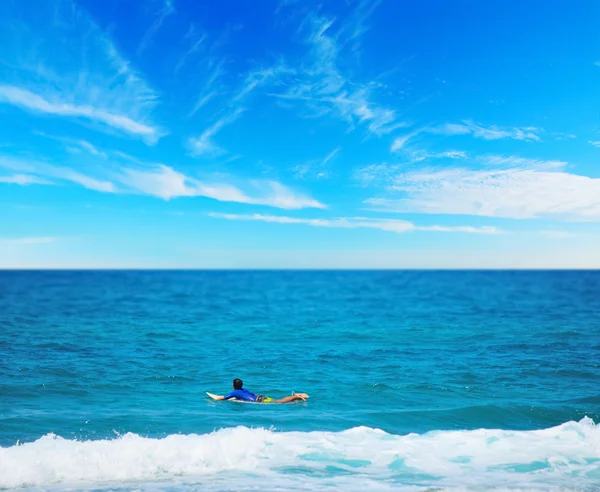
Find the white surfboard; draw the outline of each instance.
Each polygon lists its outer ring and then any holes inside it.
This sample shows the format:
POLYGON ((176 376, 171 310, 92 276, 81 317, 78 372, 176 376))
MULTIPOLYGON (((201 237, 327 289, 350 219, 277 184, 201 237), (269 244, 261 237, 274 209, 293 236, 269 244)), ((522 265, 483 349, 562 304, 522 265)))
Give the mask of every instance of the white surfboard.
MULTIPOLYGON (((227 401, 239 403, 252 404, 258 404, 262 405, 269 404, 280 404, 276 401, 264 402, 257 402, 247 401, 235 399, 231 398, 233 399, 225 400, 227 401)), ((205 393, 212 399, 218 401, 222 401, 224 400, 220 400, 221 396, 208 392, 205 393)), ((306 398, 308 398, 308 395, 306 395, 306 398)))
MULTIPOLYGON (((227 401, 239 403, 255 404, 259 403, 262 404, 264 403, 257 402, 245 401, 243 400, 231 399, 229 400, 225 400, 227 401)), ((223 401, 219 399, 219 395, 216 395, 209 392, 205 392, 211 399, 219 401, 223 401)))

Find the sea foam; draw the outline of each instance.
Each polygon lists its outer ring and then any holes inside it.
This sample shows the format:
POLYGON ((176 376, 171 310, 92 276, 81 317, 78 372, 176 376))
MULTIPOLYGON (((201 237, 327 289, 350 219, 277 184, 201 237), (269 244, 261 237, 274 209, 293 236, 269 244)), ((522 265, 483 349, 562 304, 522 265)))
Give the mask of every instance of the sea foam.
POLYGON ((495 490, 556 490, 560 487, 572 490, 600 490, 600 427, 587 418, 577 422, 569 422, 549 429, 530 431, 515 431, 483 429, 470 431, 435 431, 424 434, 394 435, 375 429, 360 427, 340 432, 281 432, 243 427, 223 429, 204 435, 170 435, 162 439, 148 438, 130 433, 111 440, 69 440, 50 434, 30 443, 0 448, 0 487, 92 488, 114 486, 151 488, 155 486, 186 487, 201 485, 203 489, 231 489, 277 487, 284 489, 326 489, 330 487, 423 490, 427 487, 436 487, 442 490, 481 490, 482 486, 495 490))

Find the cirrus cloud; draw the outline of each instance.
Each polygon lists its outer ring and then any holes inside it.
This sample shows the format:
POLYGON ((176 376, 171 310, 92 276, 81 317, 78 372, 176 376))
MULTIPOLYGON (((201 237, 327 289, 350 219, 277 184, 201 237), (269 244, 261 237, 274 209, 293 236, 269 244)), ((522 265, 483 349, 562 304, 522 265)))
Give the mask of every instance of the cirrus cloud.
POLYGON ((359 228, 374 229, 391 232, 400 233, 415 231, 461 233, 488 234, 497 234, 501 232, 498 228, 490 226, 479 227, 465 226, 441 226, 437 225, 429 226, 418 226, 409 221, 393 219, 356 217, 345 218, 321 219, 299 218, 284 216, 257 214, 232 214, 212 213, 208 215, 213 217, 227 220, 244 221, 254 221, 274 223, 304 225, 315 227, 351 229, 359 228))
POLYGON ((25 2, 0 2, 0 43, 3 47, 3 63, 0 67, 0 103, 41 115, 71 119, 78 122, 93 123, 98 129, 139 138, 150 144, 155 143, 165 132, 152 122, 152 114, 159 96, 119 52, 107 33, 98 26, 82 8, 67 0, 57 0, 53 2, 44 2, 29 10, 25 2), (10 22, 17 17, 20 22, 10 22))
POLYGON ((299 192, 277 181, 251 180, 233 180, 243 184, 243 188, 230 183, 213 180, 201 180, 190 177, 164 164, 148 164, 121 153, 114 153, 115 159, 120 158, 127 161, 127 165, 117 165, 114 170, 108 171, 101 167, 91 167, 88 175, 66 166, 59 166, 35 159, 26 159, 0 156, 0 168, 26 173, 0 179, 0 183, 33 184, 47 184, 74 183, 94 191, 112 193, 133 193, 157 197, 166 200, 181 197, 205 197, 220 201, 269 206, 274 208, 289 209, 316 208, 323 209, 327 206, 308 195, 299 192), (53 178, 54 182, 50 182, 45 178, 53 178))
POLYGON ((449 123, 429 128, 425 130, 429 133, 449 136, 464 135, 469 135, 486 140, 511 139, 525 141, 541 141, 539 134, 541 130, 534 127, 500 127, 493 125, 486 127, 470 120, 465 120, 460 123, 449 123))

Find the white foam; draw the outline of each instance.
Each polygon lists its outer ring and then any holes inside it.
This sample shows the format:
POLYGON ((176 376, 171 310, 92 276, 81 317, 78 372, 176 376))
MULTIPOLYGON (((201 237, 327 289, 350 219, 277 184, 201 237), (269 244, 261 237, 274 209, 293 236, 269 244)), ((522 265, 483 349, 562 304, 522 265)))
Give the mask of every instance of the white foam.
POLYGON ((263 488, 265 483, 285 489, 310 489, 336 487, 382 489, 403 487, 407 490, 420 490, 429 485, 451 490, 480 490, 480 486, 529 490, 546 490, 561 486, 574 490, 600 486, 600 428, 587 418, 579 422, 569 422, 554 428, 536 431, 508 431, 483 429, 472 431, 438 431, 420 435, 395 436, 379 430, 361 427, 341 432, 280 432, 242 427, 226 429, 203 435, 171 435, 162 439, 152 439, 130 434, 111 440, 81 441, 67 440, 54 435, 47 435, 34 442, 0 449, 0 487, 95 487, 116 484, 131 486, 167 483, 175 487, 202 484, 203 489, 226 487, 232 489, 254 486, 263 488))

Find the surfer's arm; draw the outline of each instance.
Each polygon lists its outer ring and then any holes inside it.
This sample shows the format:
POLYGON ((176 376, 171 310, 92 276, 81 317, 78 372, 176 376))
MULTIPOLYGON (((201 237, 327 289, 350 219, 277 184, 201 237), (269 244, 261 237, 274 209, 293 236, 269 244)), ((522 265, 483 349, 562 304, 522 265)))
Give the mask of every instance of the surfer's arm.
POLYGON ((227 398, 224 396, 217 396, 213 399, 219 401, 224 400, 227 398))

